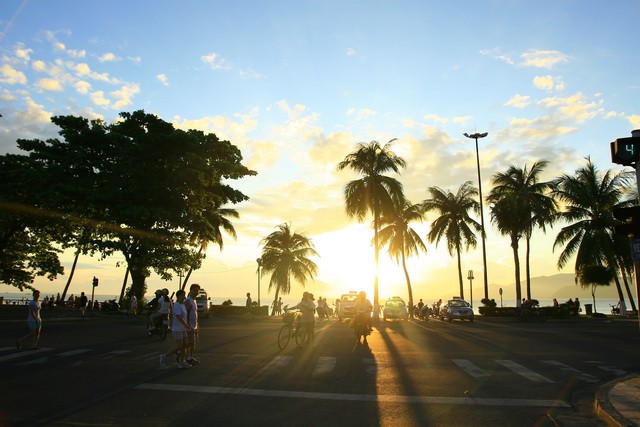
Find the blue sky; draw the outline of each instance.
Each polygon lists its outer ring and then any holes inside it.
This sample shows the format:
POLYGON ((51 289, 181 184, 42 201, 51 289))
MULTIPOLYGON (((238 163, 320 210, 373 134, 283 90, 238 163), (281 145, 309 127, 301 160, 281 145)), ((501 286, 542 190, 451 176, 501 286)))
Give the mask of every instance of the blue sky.
MULTIPOLYGON (((637 31, 638 1, 271 1, 136 1, 86 2, 82 1, 4 0, 0 8, 0 152, 16 152, 16 138, 45 138, 57 135, 49 120, 52 115, 73 114, 113 121, 119 112, 143 109, 179 126, 213 132, 241 147, 247 165, 260 174, 237 184, 252 200, 239 206, 238 241, 228 240, 222 253, 211 247, 205 265, 192 279, 228 296, 242 295, 256 283, 255 270, 260 240, 283 221, 311 235, 321 256, 319 276, 313 288, 332 297, 344 290, 370 288, 369 224, 357 224, 345 216, 341 190, 353 176, 334 167, 360 142, 398 138, 393 148, 409 165, 399 178, 413 203, 427 198, 427 187, 437 186, 454 191, 467 179, 477 184, 474 143, 461 134, 476 131, 490 133, 481 143, 482 190, 488 195, 491 176, 513 164, 522 167, 542 158, 551 161, 546 178, 575 171, 589 155, 601 170, 620 169, 610 163, 609 142, 640 127, 640 66, 637 31)), ((412 260, 412 279, 417 294, 435 298, 457 292, 455 264, 443 244, 412 260)), ((490 295, 513 282, 513 261, 508 239, 489 229, 488 243, 490 295)), ((102 290, 119 289, 124 272, 116 257, 101 261, 85 258, 78 273, 78 289, 94 275, 101 276, 102 290)), ((557 229, 535 237, 533 276, 572 272, 571 268, 558 271, 552 245, 557 229)), ((407 293, 401 271, 385 260, 381 281, 381 297, 407 293)), ((463 267, 481 277, 482 262, 479 248, 463 255, 463 267)), ((62 288, 65 276, 54 282, 35 282, 46 292, 62 288)), ((157 277, 150 278, 150 289, 163 284, 157 277)), ((416 226, 425 236, 429 222, 416 226)))

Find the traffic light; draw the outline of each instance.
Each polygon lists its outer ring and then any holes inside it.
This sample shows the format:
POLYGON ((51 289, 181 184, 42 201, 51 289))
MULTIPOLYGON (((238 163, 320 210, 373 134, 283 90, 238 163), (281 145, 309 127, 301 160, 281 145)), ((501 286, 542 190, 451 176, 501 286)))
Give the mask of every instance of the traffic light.
POLYGON ((99 279, 98 278, 94 276, 93 279, 93 287, 97 287, 99 283, 99 279))
POLYGON ((617 234, 623 234, 631 238, 640 238, 640 206, 634 206, 630 207, 613 209, 613 216, 620 221, 624 224, 614 226, 614 232, 617 234))
POLYGON ((619 138, 610 144, 612 163, 619 164, 626 166, 634 166, 640 158, 640 137, 628 137, 626 138, 619 138))

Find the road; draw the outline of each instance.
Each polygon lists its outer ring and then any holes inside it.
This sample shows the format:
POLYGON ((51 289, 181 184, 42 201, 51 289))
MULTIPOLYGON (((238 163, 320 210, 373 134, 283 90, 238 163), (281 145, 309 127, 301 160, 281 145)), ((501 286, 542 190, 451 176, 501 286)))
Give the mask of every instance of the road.
POLYGON ((601 384, 639 369, 640 335, 637 322, 597 321, 522 323, 507 321, 445 322, 386 322, 375 326, 367 347, 356 343, 347 324, 332 319, 317 324, 317 347, 297 348, 292 341, 283 351, 275 345, 281 323, 276 319, 212 318, 202 320, 201 340, 196 354, 203 363, 188 370, 159 366, 158 355, 169 347, 170 342, 144 336, 144 320, 112 316, 87 319, 61 319, 45 322, 39 350, 15 351, 12 338, 26 333, 24 321, 0 322, 6 347, 0 347, 0 425, 95 425, 118 424, 157 425, 423 425, 490 425, 511 426, 598 425, 592 410, 594 393, 601 384))

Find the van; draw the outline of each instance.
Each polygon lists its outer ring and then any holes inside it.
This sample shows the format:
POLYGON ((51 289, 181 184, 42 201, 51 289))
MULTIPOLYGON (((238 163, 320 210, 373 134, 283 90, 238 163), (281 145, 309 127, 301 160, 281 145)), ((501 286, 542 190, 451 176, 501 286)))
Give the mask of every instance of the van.
POLYGON ((208 318, 210 313, 210 298, 207 293, 204 289, 200 289, 195 299, 197 308, 198 315, 203 317, 208 318))

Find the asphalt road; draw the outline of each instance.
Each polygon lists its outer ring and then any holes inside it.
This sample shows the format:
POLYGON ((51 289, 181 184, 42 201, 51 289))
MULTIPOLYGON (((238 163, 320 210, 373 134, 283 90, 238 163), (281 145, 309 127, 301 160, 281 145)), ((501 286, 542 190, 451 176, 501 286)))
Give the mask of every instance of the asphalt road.
POLYGON ((197 355, 202 363, 188 370, 158 366, 159 354, 169 348, 171 342, 145 336, 143 320, 111 316, 81 320, 76 318, 45 321, 39 350, 15 350, 13 337, 25 335, 25 321, 0 321, 4 346, 0 348, 0 425, 102 425, 125 424, 148 425, 403 425, 487 425, 512 426, 599 425, 592 408, 595 391, 602 384, 640 368, 640 335, 637 322, 595 321, 525 323, 511 322, 389 322, 376 325, 367 346, 357 344, 347 324, 332 320, 317 323, 317 347, 297 348, 292 341, 283 351, 275 345, 281 324, 278 319, 204 318, 197 355))

